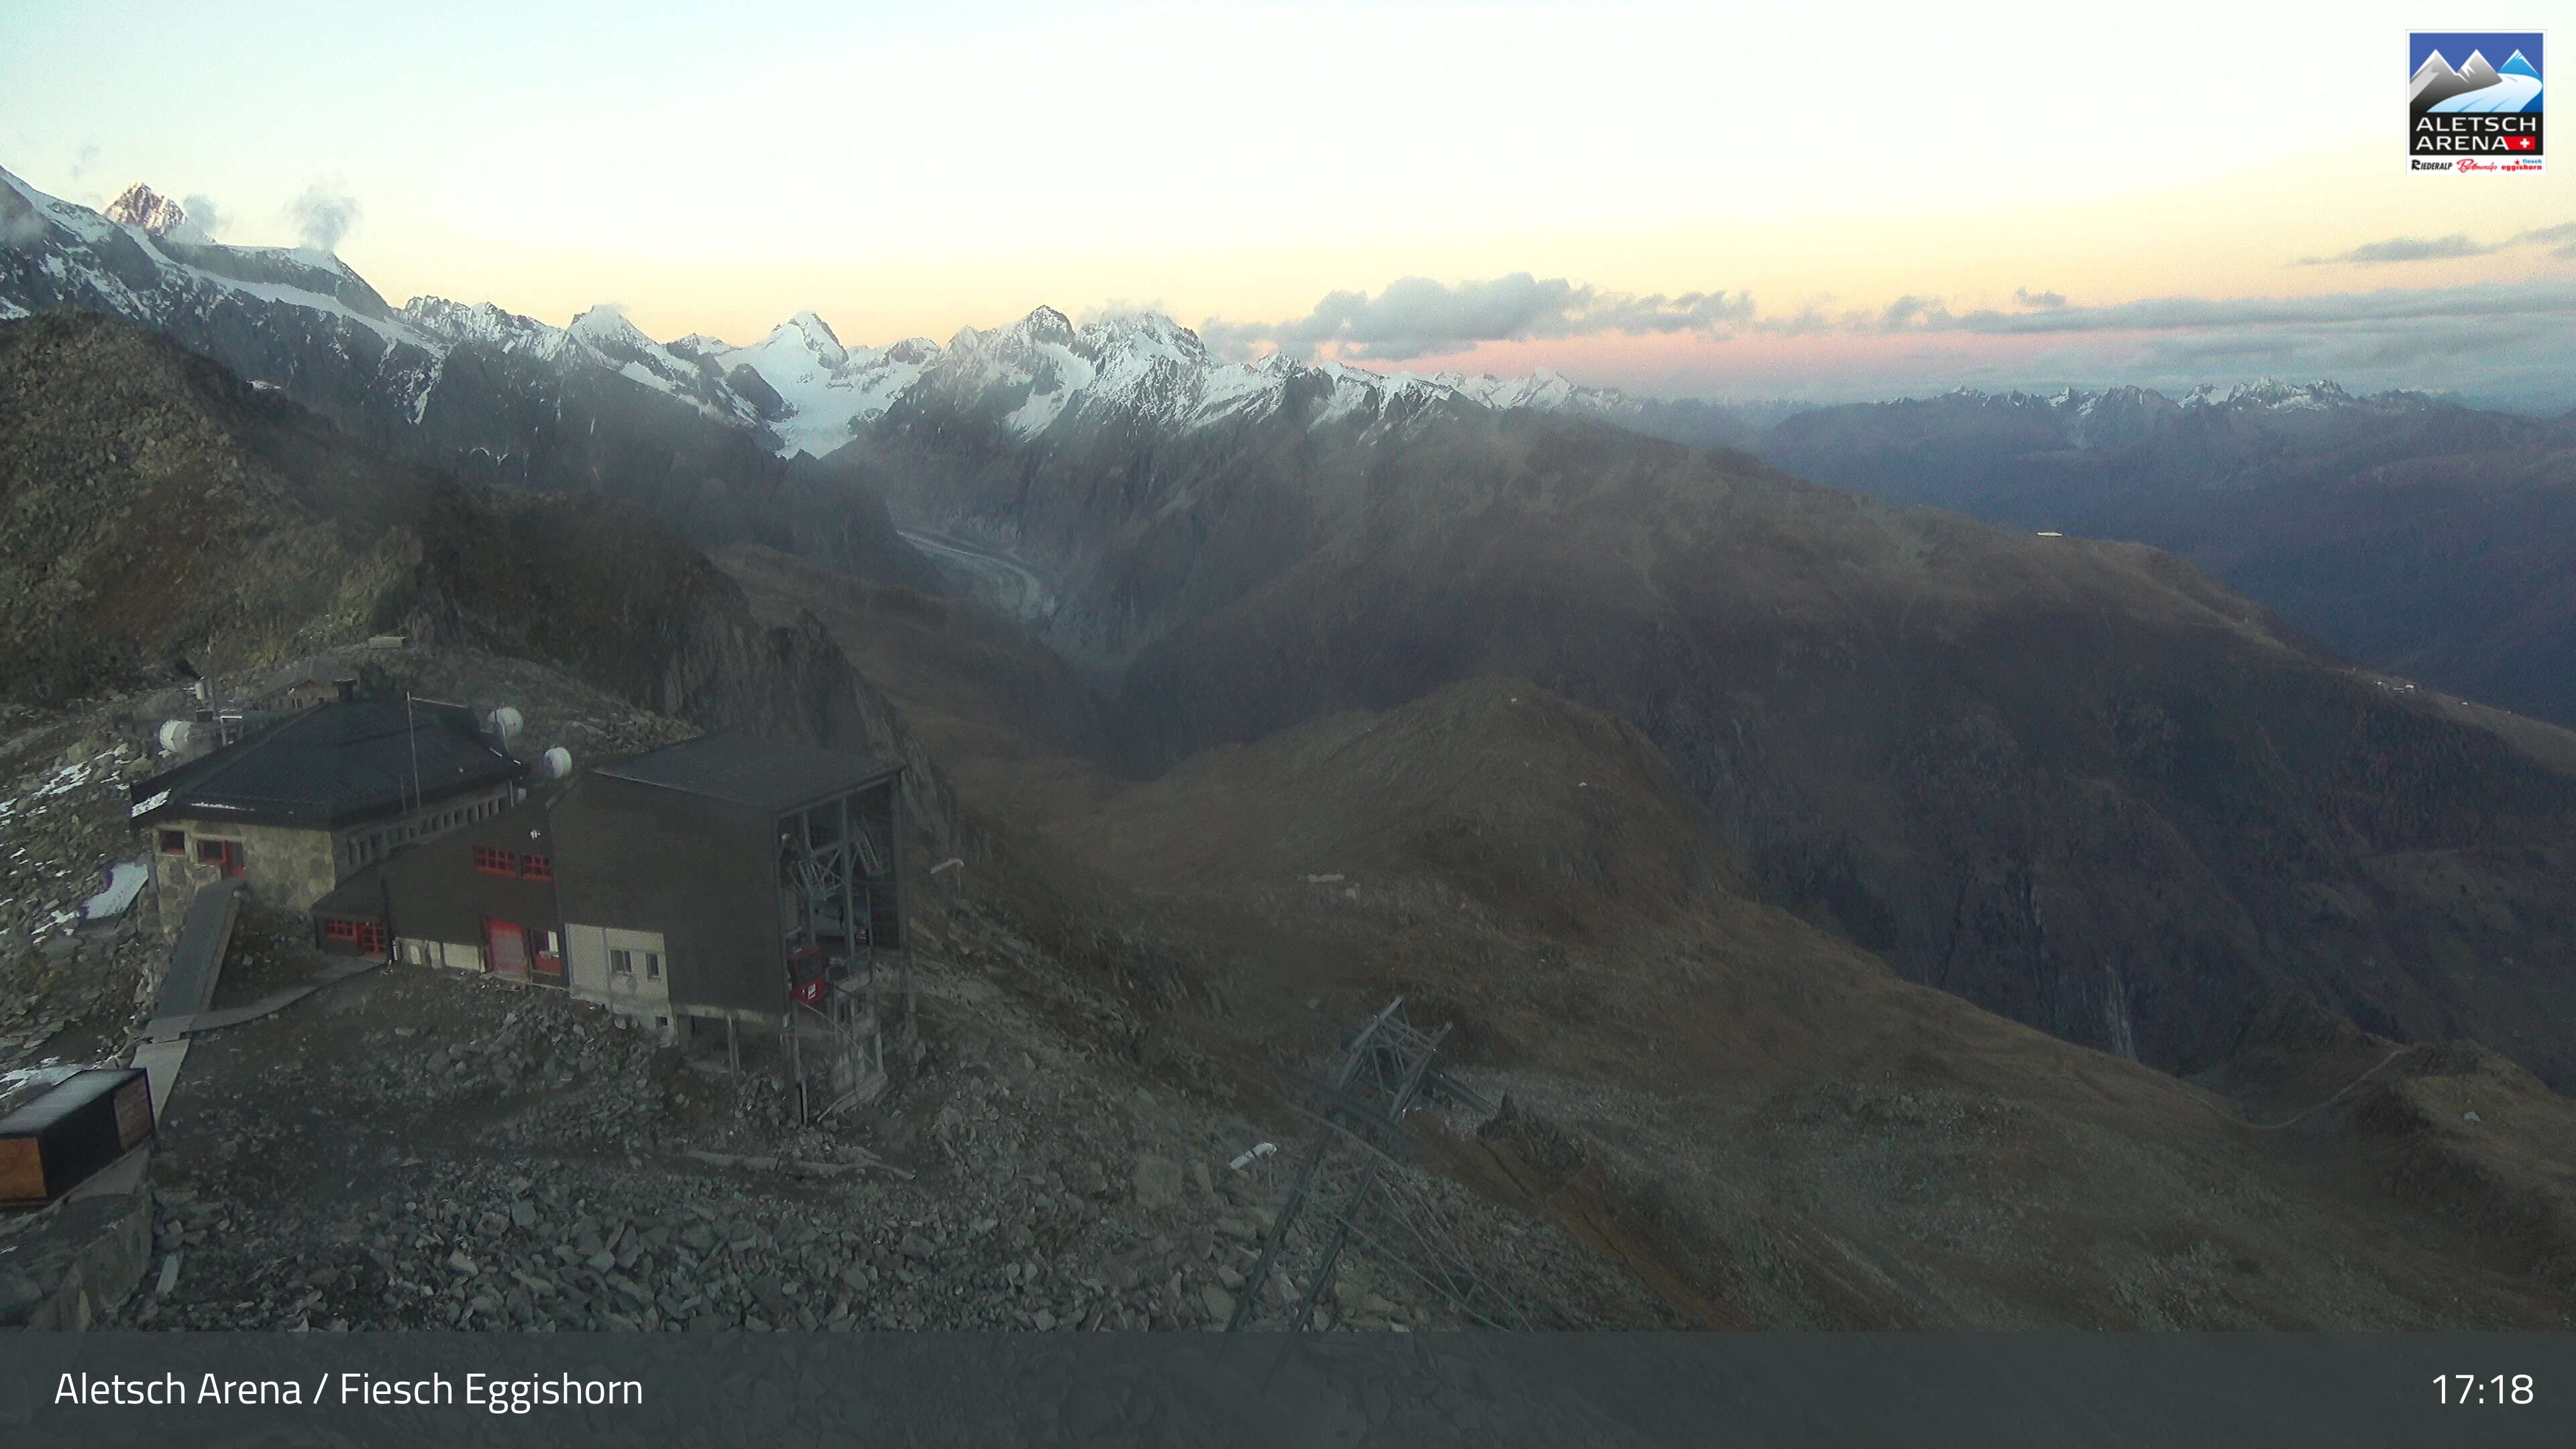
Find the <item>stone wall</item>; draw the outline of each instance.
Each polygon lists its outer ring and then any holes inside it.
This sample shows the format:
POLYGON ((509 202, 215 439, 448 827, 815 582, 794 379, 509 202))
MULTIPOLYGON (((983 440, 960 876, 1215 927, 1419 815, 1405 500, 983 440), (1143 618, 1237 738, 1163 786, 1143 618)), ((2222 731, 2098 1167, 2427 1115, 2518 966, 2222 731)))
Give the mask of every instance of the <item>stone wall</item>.
POLYGON ((153 852, 155 890, 162 919, 174 928, 199 889, 222 878, 219 866, 197 859, 200 840, 237 842, 241 848, 245 880, 252 898, 261 904, 292 911, 303 911, 338 884, 333 837, 328 831, 248 824, 233 821, 164 819, 148 828, 145 843, 153 852), (187 841, 184 854, 163 853, 160 846, 161 833, 183 831, 187 841))
POLYGON ((506 808, 510 789, 505 786, 433 803, 427 809, 387 821, 373 821, 338 831, 253 824, 217 818, 164 818, 145 828, 142 842, 153 862, 153 891, 161 919, 174 930, 198 889, 220 878, 219 866, 197 860, 197 842, 202 839, 240 842, 245 879, 254 900, 266 906, 302 913, 367 862, 380 857, 381 845, 361 855, 357 843, 429 839, 471 819, 506 808), (162 853, 159 839, 164 831, 181 831, 186 839, 184 854, 162 853))

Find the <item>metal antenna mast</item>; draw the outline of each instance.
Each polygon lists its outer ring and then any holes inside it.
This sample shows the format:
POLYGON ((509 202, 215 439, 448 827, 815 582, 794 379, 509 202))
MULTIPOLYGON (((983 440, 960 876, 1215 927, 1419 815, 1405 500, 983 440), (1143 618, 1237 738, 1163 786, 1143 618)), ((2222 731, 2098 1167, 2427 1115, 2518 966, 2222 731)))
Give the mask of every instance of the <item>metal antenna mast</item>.
POLYGON ((1487 1285, 1405 1173, 1402 1161, 1413 1145, 1403 1118, 1428 1095, 1440 1095, 1490 1113, 1490 1104, 1434 1069, 1433 1062, 1451 1027, 1424 1032, 1406 1020, 1400 996, 1348 1040, 1329 1078, 1311 1087, 1308 1109, 1325 1128, 1308 1147, 1228 1323, 1229 1332, 1264 1327, 1304 1331, 1333 1283, 1346 1248, 1356 1244, 1382 1265, 1403 1274, 1474 1323, 1500 1328, 1529 1326, 1522 1309, 1487 1285))
POLYGON ((413 800, 412 808, 416 810, 420 807, 422 792, 419 770, 416 719, 413 693, 406 689, 406 731, 412 769, 413 800))

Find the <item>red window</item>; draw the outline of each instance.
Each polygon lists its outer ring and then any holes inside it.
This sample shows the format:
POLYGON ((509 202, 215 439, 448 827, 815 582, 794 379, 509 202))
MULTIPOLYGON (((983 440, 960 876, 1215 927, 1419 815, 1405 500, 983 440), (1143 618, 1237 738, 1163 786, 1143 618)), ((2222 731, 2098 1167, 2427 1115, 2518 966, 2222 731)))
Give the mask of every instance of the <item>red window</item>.
POLYGON ((244 857, 241 842, 201 839, 197 843, 197 860, 201 863, 217 865, 224 879, 240 879, 244 873, 244 857))
POLYGON ((158 847, 161 853, 173 855, 184 855, 186 851, 186 836, 182 830, 163 830, 158 833, 158 847))
POLYGON ((517 875, 517 859, 512 851, 495 847, 479 846, 474 848, 474 867, 482 871, 504 875, 517 875))
POLYGON ((552 878, 550 856, 528 853, 520 856, 520 874, 525 879, 550 882, 552 878))
POLYGON ((353 944, 372 954, 384 953, 386 938, 385 929, 381 923, 340 918, 326 918, 323 923, 323 933, 326 941, 353 944))

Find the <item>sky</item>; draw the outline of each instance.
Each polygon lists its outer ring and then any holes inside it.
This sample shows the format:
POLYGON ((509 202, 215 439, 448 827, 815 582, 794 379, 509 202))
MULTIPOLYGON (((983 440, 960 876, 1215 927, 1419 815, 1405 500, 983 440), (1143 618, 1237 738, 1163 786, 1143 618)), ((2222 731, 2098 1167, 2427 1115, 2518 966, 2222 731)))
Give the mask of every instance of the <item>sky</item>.
POLYGON ((452 3, 435 8, 12 0, 0 10, 0 163, 47 193, 98 206, 135 180, 182 199, 227 242, 327 241, 386 295, 484 300, 555 323, 605 301, 664 339, 698 331, 744 342, 808 308, 855 344, 1003 324, 1043 302, 1073 315, 1151 306, 1238 356, 1284 349, 1408 371, 1559 369, 1581 381, 1663 396, 1854 398, 1964 386, 2185 385, 2274 374, 2576 403, 2576 155, 2541 176, 2410 175, 2402 157, 2408 32, 2422 5, 2068 4, 1527 4, 811 5, 452 3))

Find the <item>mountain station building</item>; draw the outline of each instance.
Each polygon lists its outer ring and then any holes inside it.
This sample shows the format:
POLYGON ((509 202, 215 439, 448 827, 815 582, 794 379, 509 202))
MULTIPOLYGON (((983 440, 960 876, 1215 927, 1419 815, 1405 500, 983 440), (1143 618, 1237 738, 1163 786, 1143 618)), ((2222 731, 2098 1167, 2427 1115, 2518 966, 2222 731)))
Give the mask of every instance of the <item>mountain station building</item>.
POLYGON ((721 1039, 737 1064, 744 1031, 781 1047, 813 1113, 873 1094, 884 1082, 879 1020, 900 1000, 908 1020, 912 987, 906 897, 899 867, 905 827, 901 764, 748 735, 712 735, 597 766, 358 872, 314 905, 316 929, 327 949, 497 975, 597 1003, 669 1043, 686 1046, 721 1039))
POLYGON ((481 730, 471 710, 431 702, 343 697, 311 704, 135 786, 129 814, 151 854, 153 884, 163 921, 180 921, 199 886, 223 879, 242 879, 254 901, 299 913, 399 847, 500 813, 510 807, 529 768, 481 730))

